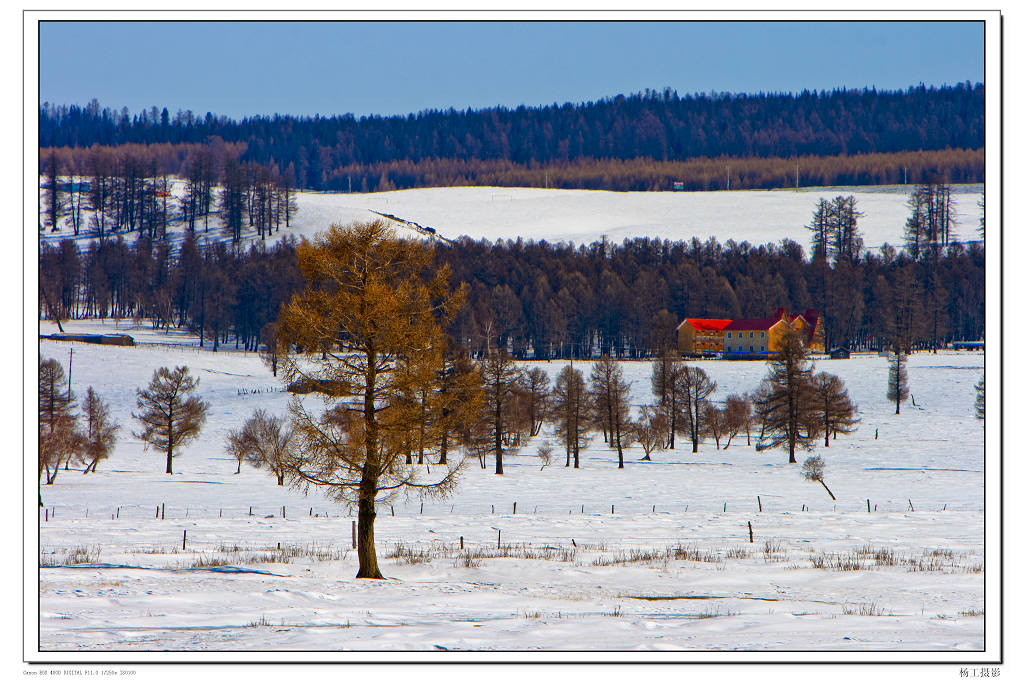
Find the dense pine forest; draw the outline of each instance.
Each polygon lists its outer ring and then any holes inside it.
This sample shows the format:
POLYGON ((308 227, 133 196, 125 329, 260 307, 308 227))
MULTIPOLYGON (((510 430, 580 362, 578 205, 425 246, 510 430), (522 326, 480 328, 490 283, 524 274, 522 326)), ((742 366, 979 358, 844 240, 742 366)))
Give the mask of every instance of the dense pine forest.
MULTIPOLYGON (((476 353, 497 342, 521 357, 587 357, 610 351, 621 357, 652 355, 675 344, 675 327, 683 317, 764 317, 781 305, 794 312, 814 307, 823 311, 829 345, 885 350, 896 338, 917 349, 937 348, 950 341, 985 337, 985 255, 982 243, 952 244, 915 259, 890 247, 852 259, 809 258, 795 242, 765 245, 650 239, 627 240, 621 245, 602 242, 579 246, 517 241, 486 242, 463 239, 435 246, 436 262, 451 264, 454 282, 469 284, 467 303, 449 331, 454 341, 476 353)), ((141 235, 131 244, 120 237, 93 242, 82 252, 71 239, 40 247, 40 311, 48 318, 94 317, 146 320, 159 327, 190 329, 215 351, 222 344, 255 351, 272 340, 278 310, 302 284, 291 239, 238 251, 223 242, 203 247, 190 232, 179 250, 171 249, 166 241, 141 235)))
POLYGON ((294 172, 296 186, 303 189, 360 192, 448 185, 504 185, 617 190, 668 190, 676 183, 700 190, 922 182, 929 173, 950 182, 984 182, 984 85, 970 83, 936 88, 921 86, 898 91, 856 90, 747 95, 717 94, 680 95, 670 89, 577 104, 456 111, 427 111, 402 117, 329 117, 261 116, 232 120, 227 117, 155 108, 133 114, 101 107, 95 100, 85 106, 42 104, 39 113, 41 155, 57 154, 69 167, 85 166, 89 154, 126 145, 159 146, 165 158, 177 158, 179 167, 197 145, 227 145, 240 151, 239 161, 294 172))

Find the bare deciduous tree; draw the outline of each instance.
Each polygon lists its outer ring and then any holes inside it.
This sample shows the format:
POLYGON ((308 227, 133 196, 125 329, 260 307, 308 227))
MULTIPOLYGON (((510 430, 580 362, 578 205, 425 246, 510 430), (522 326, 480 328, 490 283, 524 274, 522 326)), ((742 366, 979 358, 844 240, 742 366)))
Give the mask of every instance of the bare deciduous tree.
POLYGON ((976 397, 974 405, 976 419, 984 421, 985 417, 985 380, 983 376, 975 386, 976 392, 976 397))
POLYGON ((656 406, 645 406, 640 407, 640 415, 633 425, 634 433, 637 441, 646 454, 641 460, 650 461, 652 452, 665 448, 668 429, 668 421, 664 413, 656 406))
POLYGON ((238 430, 230 430, 227 436, 226 451, 238 461, 237 475, 240 471, 241 464, 244 460, 257 468, 267 468, 275 475, 278 485, 284 485, 286 475, 293 457, 292 451, 296 443, 293 431, 282 418, 268 414, 264 409, 257 409, 238 430))
POLYGON ((710 401, 705 401, 701 410, 702 422, 702 430, 714 438, 716 445, 716 450, 721 448, 720 441, 725 431, 724 409, 720 408, 710 401))
POLYGON ((741 430, 746 430, 748 445, 750 445, 750 426, 753 419, 753 410, 749 397, 732 394, 727 397, 723 413, 723 433, 728 435, 728 440, 723 450, 728 449, 733 439, 741 430))
POLYGON ((40 360, 39 368, 39 476, 42 480, 45 474, 45 484, 53 484, 60 468, 81 452, 83 445, 82 436, 78 430, 77 417, 73 411, 75 407, 74 395, 70 390, 62 365, 55 359, 40 360))
POLYGON ((82 416, 85 422, 83 455, 87 464, 82 473, 95 472, 98 463, 108 457, 114 446, 120 426, 111 419, 109 407, 95 392, 91 386, 87 388, 87 394, 82 406, 82 416))
POLYGON ((819 456, 807 457, 803 465, 802 474, 806 480, 820 482, 832 499, 836 501, 836 498, 824 481, 825 460, 819 456))
POLYGON ((816 401, 814 413, 819 425, 819 429, 824 432, 825 440, 825 447, 829 447, 830 439, 841 433, 848 434, 855 430, 859 420, 856 416, 857 406, 852 402, 842 379, 835 375, 824 372, 813 375, 812 383, 816 401))
POLYGON ((652 376, 652 391, 658 399, 669 424, 668 448, 675 449, 675 435, 678 430, 681 406, 680 397, 678 393, 678 382, 681 363, 674 352, 670 350, 663 353, 654 364, 652 376))
POLYGON ((585 447, 591 420, 591 409, 583 376, 580 371, 571 366, 565 366, 557 375, 552 393, 552 415, 556 425, 557 432, 566 449, 566 467, 568 467, 571 459, 574 468, 579 468, 579 453, 581 448, 585 447))
POLYGON ((680 407, 683 413, 683 426, 691 441, 693 454, 698 451, 698 445, 704 434, 704 428, 703 423, 706 412, 705 406, 709 403, 708 398, 718 386, 714 383, 703 369, 695 366, 684 365, 679 368, 677 379, 677 392, 680 407))
POLYGON ((624 468, 624 461, 622 436, 629 431, 626 427, 629 422, 629 396, 630 384, 624 380, 620 363, 604 354, 593 366, 590 377, 590 388, 593 404, 605 431, 606 442, 615 447, 618 455, 618 468, 624 468))
POLYGON ((548 405, 550 392, 550 378, 544 370, 538 367, 533 367, 523 377, 523 386, 527 411, 530 423, 530 436, 533 437, 538 435, 545 419, 547 418, 548 405))

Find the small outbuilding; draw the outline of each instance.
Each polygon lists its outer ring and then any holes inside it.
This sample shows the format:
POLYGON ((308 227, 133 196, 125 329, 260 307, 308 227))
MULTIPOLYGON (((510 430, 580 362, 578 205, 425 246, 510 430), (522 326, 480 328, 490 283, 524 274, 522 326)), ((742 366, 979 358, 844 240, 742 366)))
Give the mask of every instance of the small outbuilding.
POLYGON ((831 359, 850 359, 850 350, 844 347, 837 347, 832 349, 829 353, 831 359))

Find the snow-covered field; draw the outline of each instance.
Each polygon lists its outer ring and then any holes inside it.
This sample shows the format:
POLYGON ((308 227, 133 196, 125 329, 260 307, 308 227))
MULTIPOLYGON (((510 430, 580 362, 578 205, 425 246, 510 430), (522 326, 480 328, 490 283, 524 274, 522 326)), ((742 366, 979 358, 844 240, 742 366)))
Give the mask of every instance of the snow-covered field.
MULTIPOLYGON (((273 236, 274 241, 287 234, 311 236, 333 224, 378 218, 377 211, 433 228, 443 237, 499 238, 589 244, 604 236, 613 242, 644 236, 673 240, 708 239, 747 241, 754 245, 790 239, 810 248, 810 232, 804 228, 810 221, 818 199, 853 194, 863 215, 858 222, 866 247, 876 249, 884 243, 902 245, 904 224, 909 213, 906 201, 914 186, 837 187, 716 192, 624 192, 484 187, 433 188, 362 194, 298 192, 298 210, 290 225, 273 236)), ((963 241, 978 240, 982 185, 954 185, 954 202, 957 219, 956 236, 963 241)), ((57 233, 48 233, 42 238, 52 242, 72 235, 69 227, 57 233)), ((172 192, 180 194, 184 185, 177 181, 172 192)), ((211 226, 219 225, 217 217, 212 217, 211 226)))
MULTIPOLYGON (((356 580, 350 510, 319 495, 279 488, 268 474, 237 463, 223 452, 224 437, 258 407, 283 415, 288 397, 254 353, 201 351, 187 335, 168 339, 122 322, 116 329, 137 337, 134 349, 41 340, 40 354, 67 363, 73 345, 72 384, 80 396, 90 384, 110 403, 122 429, 116 451, 93 475, 69 470, 41 490, 46 507, 39 509, 38 657, 130 661, 144 651, 187 651, 191 662, 217 652, 245 653, 246 661, 316 652, 316 658, 375 658, 381 649, 432 653, 471 650, 479 658, 516 651, 542 651, 559 658, 608 656, 708 660, 709 652, 738 651, 754 661, 783 657, 958 661, 988 652, 999 603, 997 567, 986 554, 986 526, 996 522, 985 502, 997 471, 986 467, 983 427, 973 416, 974 385, 983 373, 984 355, 975 353, 916 354, 908 363, 912 400, 898 417, 885 399, 886 359, 864 355, 844 361, 818 360, 815 367, 843 376, 862 415, 858 431, 814 452, 827 460, 826 481, 838 499, 834 504, 820 484, 804 481, 782 451, 758 453, 739 436, 726 451, 707 440, 695 455, 686 447, 657 453, 645 464, 639 446, 628 450, 624 470, 598 436, 582 456, 581 469, 564 468, 564 457, 542 469, 534 439, 507 460, 502 478, 472 462, 452 499, 403 498, 381 506, 375 532, 385 582, 356 580), (203 435, 175 461, 175 475, 164 475, 163 459, 132 436, 135 388, 146 384, 156 367, 182 364, 193 369, 211 411, 203 435)), ((766 370, 763 362, 700 362, 719 386, 715 398, 753 389, 766 370)), ((626 362, 634 405, 652 402, 648 362, 626 362)), ((114 331, 115 323, 70 323, 66 331, 114 331)), ((449 232, 428 214, 408 217, 449 232)), ((541 363, 553 377, 562 363, 541 363)))

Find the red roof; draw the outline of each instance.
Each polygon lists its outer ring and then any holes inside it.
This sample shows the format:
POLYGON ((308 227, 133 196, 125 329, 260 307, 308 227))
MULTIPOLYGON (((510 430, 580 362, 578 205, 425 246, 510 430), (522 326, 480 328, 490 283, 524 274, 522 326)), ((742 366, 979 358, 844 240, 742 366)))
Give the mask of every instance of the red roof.
POLYGON ((767 330, 779 322, 781 318, 762 318, 758 319, 740 319, 734 320, 724 329, 729 330, 767 330))
POLYGON ((720 331, 726 328, 732 321, 729 319, 692 318, 691 318, 685 318, 679 327, 688 322, 696 329, 701 330, 716 330, 720 331))

